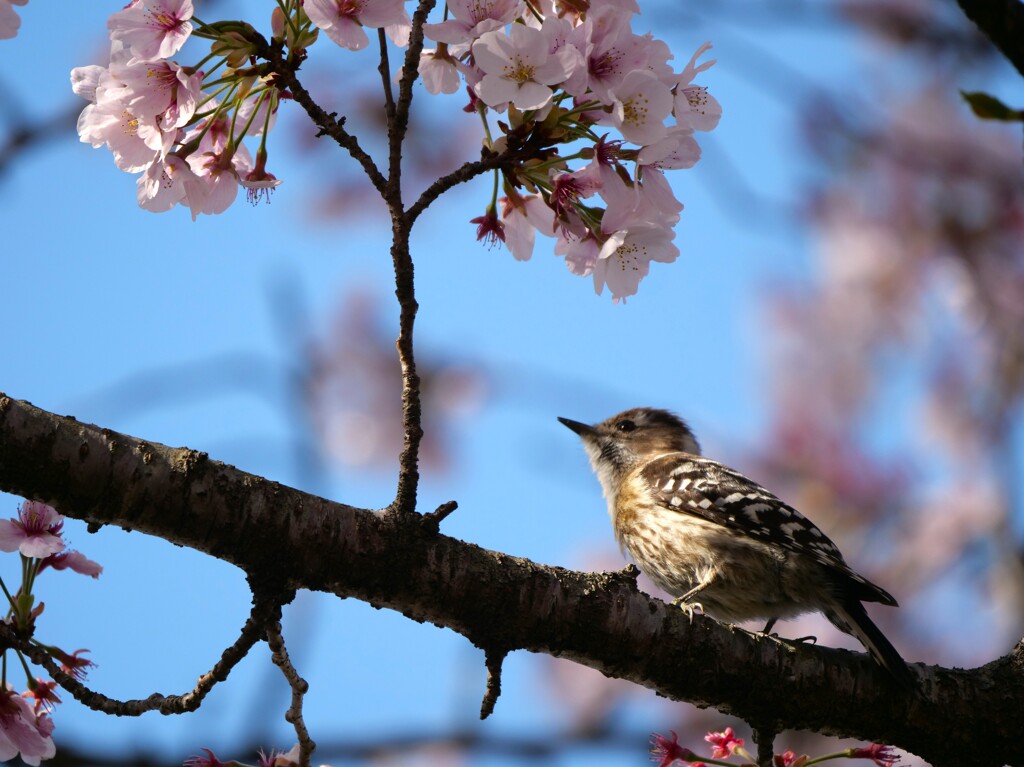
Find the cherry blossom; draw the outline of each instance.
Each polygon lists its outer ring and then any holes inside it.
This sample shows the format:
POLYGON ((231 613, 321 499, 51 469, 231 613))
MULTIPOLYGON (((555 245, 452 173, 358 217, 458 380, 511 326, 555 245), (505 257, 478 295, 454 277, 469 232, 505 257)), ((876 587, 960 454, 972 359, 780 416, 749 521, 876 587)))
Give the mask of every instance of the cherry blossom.
POLYGON ((159 118, 159 127, 165 131, 184 126, 190 122, 201 94, 202 71, 191 74, 175 62, 161 61, 134 62, 130 64, 111 64, 111 74, 123 87, 118 96, 128 110, 136 116, 159 118))
MULTIPOLYGON (((424 34, 438 45, 419 54, 418 78, 430 94, 455 94, 464 81, 470 98, 463 110, 478 115, 485 125, 485 150, 500 153, 511 148, 512 161, 494 171, 493 193, 483 215, 473 219, 479 239, 492 246, 501 241, 518 261, 532 258, 537 233, 556 237, 555 249, 575 275, 593 276, 598 294, 608 285, 615 301, 634 294, 651 261, 668 262, 679 256, 672 231, 682 209, 664 174, 669 170, 692 167, 701 157, 693 132, 715 128, 722 109, 704 87, 693 81, 715 61, 697 62, 710 45, 701 46, 680 73, 674 73, 669 45, 650 34, 635 34, 630 25, 640 10, 635 0, 536 0, 450 0, 444 21, 424 25, 424 34), (597 125, 613 128, 619 137, 596 134, 597 125)), ((81 141, 110 149, 119 168, 137 175, 138 205, 156 213, 187 204, 193 216, 222 213, 236 200, 241 185, 252 203, 267 198, 281 182, 267 168, 267 139, 282 100, 292 98, 271 62, 261 61, 261 38, 245 24, 206 24, 192 16, 192 0, 134 0, 110 17, 110 65, 79 67, 71 72, 72 90, 88 102, 78 121, 81 141), (196 28, 195 35, 212 41, 209 54, 193 67, 168 60, 196 28), (260 137, 255 164, 243 141, 248 135, 260 137)), ((351 51, 368 46, 367 27, 382 29, 398 47, 408 45, 412 25, 403 0, 309 0, 278 5, 271 13, 272 43, 299 57, 322 36, 351 51)))
POLYGON ((190 36, 193 28, 189 20, 193 13, 193 0, 132 0, 126 8, 111 15, 107 24, 112 40, 121 42, 128 47, 134 57, 144 60, 165 59, 176 53, 190 36))
POLYGON ((538 231, 549 237, 554 237, 554 230, 551 210, 538 195, 523 197, 516 195, 501 199, 502 223, 504 230, 504 243, 515 258, 521 261, 529 260, 532 256, 536 232, 538 231))
POLYGON ((225 763, 219 760, 211 750, 207 748, 200 749, 205 752, 207 756, 194 755, 186 759, 183 763, 183 767, 229 767, 229 763, 225 763))
POLYGON ((205 208, 208 195, 207 186, 192 169, 188 162, 173 154, 169 154, 165 158, 156 160, 150 164, 139 178, 137 184, 137 194, 139 207, 152 212, 162 212, 170 209, 178 204, 185 204, 189 206, 194 221, 205 208))
POLYGON ((61 702, 59 697, 55 692, 57 685, 55 681, 37 678, 30 684, 30 688, 22 693, 22 697, 32 701, 33 710, 38 716, 40 713, 52 711, 55 705, 61 702))
POLYGON ((442 44, 435 50, 425 50, 421 53, 419 73, 426 89, 430 93, 436 95, 440 93, 451 94, 456 93, 460 87, 459 72, 454 59, 447 52, 447 46, 442 44))
POLYGON ((452 0, 446 4, 453 18, 439 23, 425 24, 423 28, 426 37, 437 42, 451 44, 469 43, 479 38, 485 33, 500 29, 512 22, 521 6, 520 0, 452 0))
POLYGON ((723 759, 727 758, 744 745, 744 740, 736 737, 731 727, 727 727, 723 732, 709 732, 703 739, 714 746, 712 756, 717 759, 723 759))
POLYGON ((564 82, 571 73, 574 65, 574 56, 570 51, 563 49, 551 54, 546 36, 539 30, 515 23, 507 36, 503 31, 487 32, 473 44, 473 54, 477 65, 485 75, 475 87, 476 93, 483 102, 493 107, 509 102, 520 110, 535 110, 546 106, 554 95, 550 86, 564 82))
POLYGON ((252 163, 247 150, 242 145, 238 145, 233 152, 228 149, 218 152, 208 152, 197 155, 189 155, 188 162, 198 179, 205 186, 205 195, 195 203, 199 211, 208 214, 218 214, 224 212, 232 203, 237 195, 240 179, 252 170, 252 163))
POLYGON ((595 292, 601 294, 606 284, 616 302, 636 294, 639 283, 648 273, 650 261, 669 263, 678 258, 679 250, 672 242, 674 235, 672 229, 645 223, 640 223, 611 233, 601 248, 593 272, 595 292))
POLYGON ((84 657, 80 657, 81 653, 90 651, 87 649, 79 649, 71 653, 67 653, 56 648, 50 648, 49 651, 54 658, 61 662, 61 667, 64 672, 69 674, 80 680, 86 677, 88 669, 97 665, 92 661, 84 657))
POLYGON ((708 91, 706 87, 693 85, 692 81, 695 76, 714 65, 717 60, 711 60, 697 65, 696 61, 701 55, 712 47, 710 43, 704 43, 695 53, 684 69, 678 80, 674 106, 674 113, 679 124, 700 131, 710 131, 716 127, 722 114, 722 109, 719 103, 708 91))
POLYGON ((892 767, 901 758, 891 746, 880 744, 871 744, 870 746, 861 748, 851 749, 849 754, 850 758, 858 758, 871 759, 879 767, 892 767))
POLYGON ((565 256, 566 265, 573 274, 584 277, 592 275, 597 263, 600 246, 594 236, 590 234, 579 236, 563 230, 560 234, 554 249, 555 254, 565 256))
POLYGON ((25 5, 28 0, 0 0, 0 40, 5 39, 9 39, 15 37, 20 27, 21 22, 20 18, 15 12, 12 5, 25 5))
POLYGON ((28 701, 13 691, 8 682, 8 689, 0 693, 0 761, 7 761, 19 755, 26 764, 37 767, 43 759, 50 759, 57 753, 51 736, 52 730, 52 722, 45 714, 38 716, 28 701))
POLYGON ((678 744, 678 737, 675 731, 671 731, 671 739, 656 733, 652 734, 651 759, 656 761, 659 767, 668 767, 677 761, 691 762, 697 757, 692 751, 678 744))
POLYGON ((384 28, 395 43, 400 44, 396 37, 407 37, 409 20, 403 0, 305 0, 304 9, 310 20, 328 35, 330 39, 343 48, 355 51, 364 49, 370 41, 362 27, 384 28))
POLYGON ((673 97, 668 87, 647 70, 639 70, 628 73, 621 83, 612 93, 612 104, 611 121, 627 141, 642 145, 648 144, 661 140, 666 134, 667 130, 664 121, 672 111, 673 97))
POLYGON ((143 170, 168 148, 175 135, 162 132, 155 116, 135 114, 128 108, 126 100, 130 95, 129 89, 108 70, 99 71, 83 68, 72 72, 72 83, 79 93, 91 95, 94 100, 80 114, 77 127, 81 141, 89 143, 94 147, 105 146, 111 151, 119 168, 127 172, 138 172, 143 170))
POLYGON ((677 126, 668 127, 666 135, 657 141, 646 145, 640 151, 637 158, 638 166, 656 168, 662 170, 690 168, 698 162, 701 156, 701 148, 694 138, 692 129, 677 126))
POLYGON ((471 219, 470 223, 477 224, 477 239, 484 242, 491 247, 495 245, 499 241, 504 242, 505 238, 504 228, 504 224, 498 219, 496 209, 491 205, 483 216, 476 217, 471 219))
POLYGON ((649 56, 650 40, 631 32, 628 27, 628 18, 613 9, 608 9, 595 15, 587 57, 588 79, 587 84, 592 93, 603 103, 611 103, 610 91, 621 83, 628 73, 645 69, 649 56))
POLYGON ((79 551, 71 550, 66 550, 48 556, 40 562, 38 572, 41 572, 49 566, 58 571, 69 569, 80 574, 96 578, 103 572, 103 567, 94 561, 89 559, 79 551))
POLYGON ((63 550, 65 545, 61 537, 63 518, 56 510, 49 506, 35 501, 25 501, 18 507, 18 519, 0 520, 0 551, 11 552, 18 550, 25 557, 44 558, 63 550))

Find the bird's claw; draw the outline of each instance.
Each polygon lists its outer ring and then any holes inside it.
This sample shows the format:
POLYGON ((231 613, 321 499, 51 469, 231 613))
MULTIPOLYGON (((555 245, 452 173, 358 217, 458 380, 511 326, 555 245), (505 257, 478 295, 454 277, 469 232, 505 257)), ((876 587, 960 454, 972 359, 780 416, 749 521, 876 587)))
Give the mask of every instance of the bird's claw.
POLYGON ((697 602, 686 602, 682 597, 672 600, 672 605, 680 608, 688 618, 691 624, 696 610, 699 611, 701 615, 704 615, 704 610, 703 605, 697 602))

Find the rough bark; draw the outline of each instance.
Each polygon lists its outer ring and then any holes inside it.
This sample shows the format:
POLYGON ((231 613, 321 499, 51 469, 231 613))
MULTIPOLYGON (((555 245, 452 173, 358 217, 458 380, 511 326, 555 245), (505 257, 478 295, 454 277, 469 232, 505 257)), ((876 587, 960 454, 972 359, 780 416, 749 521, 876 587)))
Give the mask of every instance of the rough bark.
POLYGON ((690 623, 682 613, 638 591, 629 573, 579 573, 484 549, 440 534, 419 516, 380 513, 328 501, 238 470, 191 449, 168 447, 58 416, 0 394, 0 489, 51 504, 68 516, 157 536, 235 564, 247 572, 252 582, 317 590, 354 598, 459 632, 494 656, 518 649, 564 657, 645 686, 666 697, 735 714, 762 731, 795 728, 894 744, 938 764, 1024 764, 1024 682, 1022 672, 1023 645, 985 667, 969 671, 913 665, 920 683, 918 696, 902 695, 864 654, 811 646, 793 646, 725 626, 699 616, 690 623))

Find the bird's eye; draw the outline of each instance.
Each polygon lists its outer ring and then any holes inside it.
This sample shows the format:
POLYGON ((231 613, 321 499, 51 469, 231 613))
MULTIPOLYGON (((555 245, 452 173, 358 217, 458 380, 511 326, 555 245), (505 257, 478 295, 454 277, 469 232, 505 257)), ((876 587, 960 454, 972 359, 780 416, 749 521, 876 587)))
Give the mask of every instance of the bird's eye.
POLYGON ((616 429, 621 432, 631 432, 637 428, 636 424, 633 420, 624 419, 616 423, 616 429))

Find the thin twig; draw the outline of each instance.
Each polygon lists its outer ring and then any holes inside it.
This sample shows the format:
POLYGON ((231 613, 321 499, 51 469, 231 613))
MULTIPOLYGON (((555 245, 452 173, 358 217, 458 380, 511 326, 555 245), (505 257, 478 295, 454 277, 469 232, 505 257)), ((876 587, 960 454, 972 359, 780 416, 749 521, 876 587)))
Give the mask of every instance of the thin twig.
POLYGON ((304 695, 308 690, 309 685, 299 674, 291 662, 287 651, 279 622, 275 622, 268 627, 266 632, 268 644, 272 652, 272 661, 280 668, 292 691, 291 704, 284 718, 295 728, 299 746, 299 767, 309 767, 311 756, 316 747, 315 742, 311 739, 303 718, 302 708, 304 695))
POLYGON ((480 716, 482 720, 488 718, 493 711, 498 698, 501 692, 501 675, 503 662, 507 654, 505 650, 495 650, 487 649, 485 657, 485 662, 488 673, 485 694, 482 702, 480 716))
POLYGON ((344 118, 337 120, 334 113, 329 113, 316 103, 298 79, 296 72, 298 65, 284 59, 280 47, 263 42, 254 43, 257 55, 267 60, 273 67, 279 79, 279 84, 288 89, 296 102, 304 109, 311 119, 320 129, 320 134, 330 136, 362 166, 367 176, 377 191, 383 195, 386 187, 386 180, 370 156, 361 146, 356 137, 344 129, 344 118))
POLYGON ((422 523, 429 528, 435 531, 439 530, 440 524, 443 520, 458 508, 457 502, 453 500, 441 504, 435 511, 423 515, 421 519, 422 523))
POLYGON ((218 682, 225 681, 232 670, 264 635, 266 625, 280 618, 280 605, 266 600, 257 600, 236 641, 223 652, 221 657, 211 669, 200 677, 194 689, 185 694, 165 696, 156 692, 145 699, 117 700, 92 690, 71 674, 62 669, 44 647, 33 644, 27 639, 18 636, 12 627, 0 622, 0 643, 17 649, 35 663, 43 667, 58 684, 84 705, 93 710, 120 716, 136 716, 155 710, 165 715, 180 714, 197 710, 205 697, 218 682))
MULTIPOLYGON (((394 124, 389 126, 392 152, 402 145, 408 125, 408 117, 413 95, 413 85, 419 75, 419 65, 424 41, 423 26, 428 15, 435 5, 437 0, 421 0, 412 18, 409 46, 406 52, 402 74, 399 83, 399 95, 394 124)), ((396 169, 392 165, 392 173, 396 169)))
POLYGON ((378 38, 380 54, 380 62, 378 69, 381 76, 384 96, 385 100, 385 113, 388 125, 393 123, 395 115, 395 103, 391 85, 389 57, 387 50, 387 40, 385 30, 382 28, 378 30, 378 38))
POLYGON ((463 183, 491 170, 502 166, 511 161, 515 155, 514 150, 508 150, 499 154, 490 154, 480 160, 466 163, 454 171, 434 181, 406 211, 406 221, 410 227, 429 205, 443 193, 457 185, 463 183))
MULTIPOLYGON (((391 216, 393 241, 391 252, 395 275, 396 295, 400 308, 399 331, 396 347, 401 367, 404 444, 399 459, 399 473, 395 497, 390 507, 393 511, 410 514, 415 512, 419 477, 418 462, 419 448, 423 433, 419 375, 416 370, 413 345, 413 334, 418 304, 415 297, 414 266, 409 247, 410 233, 413 221, 406 215, 402 198, 401 177, 402 148, 408 125, 408 117, 413 95, 412 86, 418 76, 419 59, 423 44, 423 25, 436 0, 422 0, 413 16, 409 43, 399 84, 399 98, 388 120, 389 158, 389 171, 386 188, 383 195, 391 216)), ((382 47, 382 62, 386 52, 382 47)))

